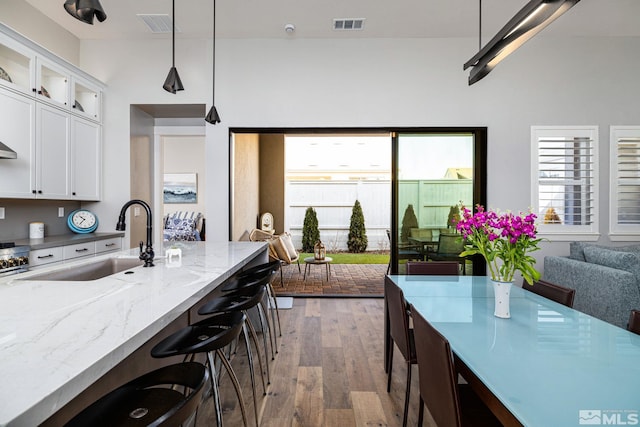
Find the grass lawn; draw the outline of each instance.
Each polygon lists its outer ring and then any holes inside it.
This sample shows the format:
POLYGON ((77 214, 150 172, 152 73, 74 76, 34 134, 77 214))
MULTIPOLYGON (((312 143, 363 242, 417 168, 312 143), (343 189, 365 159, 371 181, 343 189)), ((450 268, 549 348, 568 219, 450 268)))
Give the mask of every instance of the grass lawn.
MULTIPOLYGON (((371 253, 327 253, 327 255, 333 259, 332 264, 389 264, 389 254, 371 253)), ((313 253, 300 253, 300 259, 302 260, 307 257, 312 257, 313 253)))

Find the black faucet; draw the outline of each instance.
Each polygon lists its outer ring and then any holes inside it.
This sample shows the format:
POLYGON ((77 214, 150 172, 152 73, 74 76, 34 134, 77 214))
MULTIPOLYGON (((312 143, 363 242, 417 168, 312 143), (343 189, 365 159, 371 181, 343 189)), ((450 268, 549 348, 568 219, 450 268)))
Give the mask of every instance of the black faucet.
POLYGON ((116 229, 118 231, 123 231, 126 229, 125 218, 125 213, 128 207, 134 204, 138 204, 144 207, 147 217, 147 240, 146 247, 143 251, 143 242, 141 241, 139 245, 140 247, 140 253, 139 258, 144 261, 144 267, 153 267, 154 252, 152 246, 152 215, 150 206, 142 200, 135 199, 128 202, 122 207, 116 229))

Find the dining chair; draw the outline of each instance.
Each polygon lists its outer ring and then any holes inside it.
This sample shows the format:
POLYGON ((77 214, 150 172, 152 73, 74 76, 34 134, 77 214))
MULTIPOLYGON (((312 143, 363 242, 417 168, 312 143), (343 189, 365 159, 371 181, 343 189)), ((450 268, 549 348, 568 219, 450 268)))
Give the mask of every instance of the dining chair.
POLYGON ((535 281, 531 284, 528 283, 523 279, 522 289, 523 289, 534 293, 569 307, 573 307, 573 303, 575 295, 575 290, 558 285, 552 283, 544 280, 535 281))
POLYGON ((424 417, 424 406, 426 405, 436 425, 440 427, 459 426, 503 426, 498 420, 471 389, 468 384, 458 384, 458 374, 455 368, 453 354, 448 340, 435 329, 422 315, 411 306, 410 309, 414 323, 416 354, 418 368, 420 399, 418 419, 418 426, 422 426, 424 417))
POLYGON ((394 344, 398 347, 406 363, 407 374, 404 409, 403 414, 403 427, 406 427, 411 384, 411 375, 412 365, 416 363, 415 350, 415 346, 413 334, 413 330, 409 328, 409 314, 407 308, 407 304, 402 290, 395 284, 385 279, 384 292, 388 312, 389 332, 389 349, 387 370, 388 376, 387 392, 390 392, 392 375, 393 355, 395 349, 394 344))
POLYGON ((630 315, 629 320, 627 327, 628 330, 637 334, 640 334, 640 310, 632 310, 630 315))
POLYGON ((459 263, 455 261, 408 261, 406 264, 406 275, 459 275, 459 263))

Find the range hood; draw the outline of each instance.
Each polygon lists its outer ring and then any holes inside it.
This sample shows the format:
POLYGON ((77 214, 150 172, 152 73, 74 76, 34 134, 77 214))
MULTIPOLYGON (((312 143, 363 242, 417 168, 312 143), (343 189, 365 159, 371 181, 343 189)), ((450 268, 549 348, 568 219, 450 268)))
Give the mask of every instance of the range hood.
POLYGON ((4 144, 4 143, 0 142, 0 159, 16 159, 17 157, 17 153, 13 150, 4 144))

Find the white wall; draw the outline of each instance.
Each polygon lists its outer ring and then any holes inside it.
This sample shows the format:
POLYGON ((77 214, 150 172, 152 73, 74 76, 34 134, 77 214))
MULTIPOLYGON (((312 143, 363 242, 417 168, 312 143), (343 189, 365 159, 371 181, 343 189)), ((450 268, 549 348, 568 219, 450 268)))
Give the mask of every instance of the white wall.
MULTIPOLYGON (((637 71, 640 67, 640 38, 545 38, 542 33, 510 56, 482 81, 469 88, 462 65, 477 49, 477 39, 376 39, 333 40, 313 39, 217 40, 216 105, 223 121, 215 126, 207 125, 206 145, 207 173, 207 209, 209 239, 226 240, 228 235, 228 127, 364 127, 395 126, 486 126, 488 130, 488 205, 505 210, 526 210, 530 204, 529 137, 530 125, 600 125, 601 157, 601 242, 607 242, 608 146, 608 126, 639 124, 640 87, 637 83, 637 71)), ((153 41, 82 41, 80 51, 80 66, 106 83, 104 140, 105 164, 104 202, 96 210, 104 216, 113 215, 129 197, 122 190, 128 187, 129 104, 204 103, 210 106, 211 40, 177 40, 176 63, 186 90, 173 96, 160 88, 170 67, 170 43, 165 39, 153 41)), ((544 253, 568 253, 568 244, 564 243, 546 246, 544 253)))

